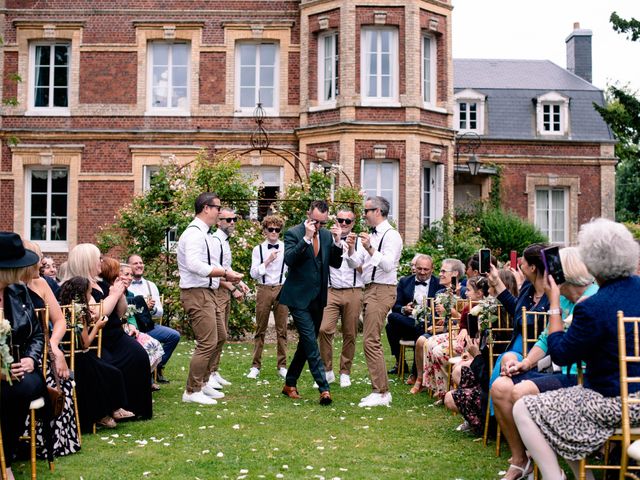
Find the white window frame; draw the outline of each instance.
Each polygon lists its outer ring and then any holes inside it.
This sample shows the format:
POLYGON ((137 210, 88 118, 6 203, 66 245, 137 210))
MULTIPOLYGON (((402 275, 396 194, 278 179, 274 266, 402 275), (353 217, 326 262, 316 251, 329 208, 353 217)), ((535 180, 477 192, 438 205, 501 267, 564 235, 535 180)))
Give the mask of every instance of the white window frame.
POLYGON ((318 35, 318 64, 317 71, 318 85, 317 89, 318 95, 318 104, 327 107, 334 107, 336 104, 336 99, 339 94, 339 63, 340 59, 339 54, 339 35, 337 31, 332 31, 318 35), (326 93, 325 82, 327 81, 325 67, 326 61, 329 61, 332 69, 330 81, 332 86, 332 94, 328 99, 326 93), (332 52, 328 56, 325 46, 325 40, 331 39, 332 52))
POLYGON ((191 92, 191 77, 192 73, 191 58, 191 44, 188 42, 178 42, 152 41, 148 43, 147 54, 147 108, 146 115, 151 115, 186 116, 190 116, 191 92), (185 105, 181 107, 177 105, 173 106, 162 107, 153 105, 153 72, 154 68, 153 59, 153 48, 158 45, 166 45, 170 47, 169 52, 169 64, 167 70, 168 75, 167 82, 167 93, 169 96, 173 88, 173 80, 172 76, 173 66, 173 45, 186 45, 188 50, 187 53, 187 78, 186 87, 187 93, 185 105))
POLYGON ((383 196, 391 201, 391 209, 389 213, 389 218, 394 220, 397 224, 399 218, 399 164, 398 160, 388 159, 361 159, 361 174, 360 183, 361 187, 365 192, 365 198, 369 196, 383 196), (393 164, 393 187, 392 198, 390 199, 385 195, 381 195, 381 182, 380 165, 384 164, 393 164), (364 176, 365 166, 368 165, 377 164, 376 181, 377 183, 375 192, 369 192, 364 183, 364 176))
POLYGON ((536 110, 537 122, 536 120, 538 134, 548 136, 564 136, 568 134, 569 118, 569 98, 557 92, 550 92, 537 97, 536 110), (559 109, 560 121, 560 127, 559 131, 549 130, 545 130, 544 125, 544 112, 545 106, 552 108, 556 105, 559 109))
MULTIPOLYGON (((399 101, 399 64, 398 41, 398 29, 394 27, 363 27, 361 34, 361 103, 365 106, 374 106, 378 105, 389 106, 400 106, 399 101), (390 95, 386 97, 381 96, 381 75, 377 73, 377 88, 378 94, 374 96, 369 94, 368 88, 369 88, 368 76, 370 64, 370 55, 368 37, 373 34, 377 35, 377 44, 379 48, 381 43, 380 35, 384 30, 392 33, 390 40, 390 84, 389 91, 390 95)), ((377 64, 380 65, 380 53, 378 53, 376 59, 377 64)))
POLYGON ((439 220, 443 217, 444 211, 443 181, 444 165, 430 162, 424 162, 422 166, 421 185, 421 224, 423 228, 428 227, 435 221, 439 220), (430 183, 428 186, 425 181, 425 171, 430 171, 430 183), (424 199, 427 193, 429 193, 430 203, 426 204, 424 199))
POLYGON ((435 107, 437 104, 437 40, 435 36, 431 35, 423 35, 422 40, 421 54, 422 88, 422 99, 425 107, 435 107), (425 71, 426 61, 426 51, 425 44, 426 40, 429 40, 429 72, 428 79, 425 71))
POLYGON ((570 222, 569 215, 569 199, 570 193, 568 188, 563 187, 539 186, 535 188, 535 224, 543 234, 547 235, 550 243, 559 244, 564 244, 568 243, 569 237, 570 222), (562 206, 563 226, 562 238, 557 238, 552 235, 552 223, 553 211, 558 210, 558 206, 553 204, 553 197, 552 193, 555 191, 561 191, 563 194, 562 206), (547 195, 549 208, 546 210, 547 224, 549 227, 547 231, 543 230, 539 224, 538 195, 539 192, 546 192, 547 195))
MULTIPOLYGON (((257 105, 250 107, 241 107, 241 83, 240 70, 241 66, 240 55, 240 46, 245 45, 254 45, 257 47, 261 45, 271 45, 275 46, 273 107, 267 107, 263 104, 262 106, 267 116, 277 116, 279 113, 280 91, 279 93, 280 83, 280 47, 278 42, 274 41, 264 41, 260 42, 244 41, 237 41, 235 47, 235 94, 235 114, 238 116, 252 116, 257 105)), ((258 100, 257 96, 260 89, 259 79, 260 63, 260 49, 258 48, 256 52, 256 105, 258 100)))
POLYGON ((470 89, 466 89, 454 95, 455 102, 454 123, 454 127, 459 133, 474 132, 481 136, 484 132, 486 100, 486 96, 479 92, 470 89), (460 123, 461 104, 476 104, 476 129, 469 128, 469 121, 467 115, 467 124, 465 128, 461 128, 460 123))
POLYGON ((151 180, 154 175, 158 173, 161 169, 161 165, 143 165, 143 183, 142 188, 144 193, 151 189, 151 180))
MULTIPOLYGON (((72 45, 70 41, 57 41, 45 42, 39 41, 30 43, 29 48, 28 104, 28 115, 55 115, 66 116, 70 115, 70 111, 69 106, 71 102, 72 50, 72 45), (67 83, 67 106, 63 107, 47 106, 48 107, 39 106, 35 106, 36 58, 36 48, 40 46, 51 46, 51 55, 52 57, 56 46, 66 46, 68 50, 67 83)), ((53 101, 53 79, 54 69, 50 67, 50 105, 53 101)))
MULTIPOLYGON (((51 252, 64 252, 68 251, 70 232, 69 224, 70 222, 70 205, 69 203, 71 191, 70 179, 71 173, 69 167, 45 167, 41 165, 35 165, 25 169, 25 183, 24 234, 24 238, 34 241, 40 246, 42 251, 51 252), (67 207, 66 211, 67 229, 66 240, 58 240, 44 239, 46 240, 31 239, 31 217, 32 195, 32 184, 31 180, 33 171, 46 171, 51 172, 55 170, 65 170, 67 173, 67 207)), ((48 174, 46 221, 45 230, 48 237, 51 230, 52 215, 51 210, 51 202, 52 190, 51 186, 52 176, 48 174)))

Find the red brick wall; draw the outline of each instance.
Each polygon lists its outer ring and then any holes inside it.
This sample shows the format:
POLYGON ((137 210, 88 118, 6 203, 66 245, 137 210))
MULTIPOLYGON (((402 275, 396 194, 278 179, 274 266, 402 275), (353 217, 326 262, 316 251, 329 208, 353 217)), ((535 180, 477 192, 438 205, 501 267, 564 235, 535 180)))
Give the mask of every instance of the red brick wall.
MULTIPOLYGON (((308 42, 309 46, 308 57, 308 83, 309 99, 319 100, 318 95, 317 83, 318 79, 318 37, 327 30, 320 30, 319 17, 328 17, 329 30, 339 30, 340 20, 340 9, 333 10, 309 16, 309 37, 308 42)), ((338 41, 340 41, 340 32, 338 32, 338 41)), ((340 76, 339 81, 343 79, 340 76)), ((343 90, 340 87, 338 91, 343 90)))
POLYGON ((12 153, 5 139, 1 144, 2 152, 2 157, 0 167, 0 171, 7 172, 12 172, 12 153))
POLYGON ((309 125, 316 125, 339 122, 340 118, 340 113, 338 109, 332 109, 330 110, 326 110, 315 112, 310 112, 307 117, 309 125))
POLYGON ((377 7, 356 7, 356 50, 355 54, 356 62, 356 92, 361 93, 360 77, 361 39, 361 31, 363 26, 367 26, 374 25, 374 11, 384 11, 387 13, 386 22, 386 26, 396 26, 398 30, 399 80, 399 94, 406 94, 405 83, 405 53, 403 40, 405 36, 405 11, 404 7, 377 7))
POLYGON ((506 143, 490 143, 484 142, 475 153, 480 154, 537 156, 555 156, 578 157, 587 156, 600 157, 600 144, 590 144, 554 143, 506 143))
POLYGON ((111 181, 107 182, 91 181, 80 181, 79 186, 78 227, 78 243, 89 242, 95 242, 95 237, 99 226, 112 224, 117 211, 133 197, 134 186, 133 181, 111 181))
POLYGON ((13 219, 14 207, 14 180, 0 180, 0 231, 14 231, 13 219))
POLYGON ((289 73, 288 78, 288 105, 300 105, 300 52, 289 52, 288 57, 288 69, 289 73))
POLYGON ((358 107, 356 110, 356 121, 379 122, 383 121, 388 122, 404 122, 406 118, 404 108, 389 108, 367 107, 358 107))
MULTIPOLYGON (((420 158, 422 162, 427 161, 440 164, 445 164, 444 173, 444 202, 443 206, 445 212, 449 207, 447 187, 449 177, 446 166, 448 156, 448 147, 438 144, 430 144, 425 142, 421 142, 420 147, 420 158), (439 159, 432 159, 432 152, 434 148, 440 149, 441 151, 439 159)), ((422 171, 420 172, 421 178, 421 185, 422 183, 422 171)), ((425 189, 422 184, 422 189, 425 189)))
POLYGON ((82 156, 81 169, 82 172, 131 173, 132 166, 131 155, 129 148, 129 142, 107 141, 90 141, 85 143, 85 148, 82 156))
POLYGON ((438 113, 430 110, 424 110, 424 109, 420 111, 420 116, 421 122, 431 125, 442 127, 448 127, 447 118, 447 114, 438 113))
POLYGON ((448 67, 447 48, 448 38, 450 33, 447 27, 447 17, 425 10, 420 10, 420 26, 423 31, 430 34, 436 39, 437 45, 437 101, 446 101, 452 79, 449 79, 447 68, 448 67), (430 24, 431 19, 438 20, 438 26, 436 31, 431 31, 430 24))
POLYGON ((200 52, 200 73, 199 78, 200 100, 200 104, 225 104, 226 54, 223 52, 200 52))
POLYGON ((133 52, 82 52, 80 60, 80 84, 79 99, 80 103, 93 104, 137 104, 137 54, 133 52))
POLYGON ((399 200, 398 212, 399 212, 398 224, 400 227, 400 233, 404 235, 404 226, 406 223, 407 210, 405 189, 406 177, 406 145, 404 141, 381 141, 355 140, 355 150, 354 159, 355 163, 354 174, 354 184, 360 185, 361 173, 361 160, 374 159, 374 145, 386 145, 386 158, 398 160, 399 164, 399 190, 398 194, 399 200))
POLYGON ((18 52, 4 52, 4 67, 3 90, 3 100, 5 101, 17 99, 17 81, 11 78, 12 74, 17 74, 18 70, 18 52))

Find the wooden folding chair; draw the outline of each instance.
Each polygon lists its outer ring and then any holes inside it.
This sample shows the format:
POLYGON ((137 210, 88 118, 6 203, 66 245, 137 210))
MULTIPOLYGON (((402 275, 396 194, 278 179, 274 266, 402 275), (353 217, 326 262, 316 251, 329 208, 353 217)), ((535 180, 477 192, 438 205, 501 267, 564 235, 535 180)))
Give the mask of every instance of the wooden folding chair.
MULTIPOLYGON (((71 372, 75 372, 75 358, 77 343, 76 331, 77 325, 77 320, 75 312, 75 304, 61 306, 62 313, 66 321, 66 332, 64 337, 60 344, 63 348, 65 358, 67 358, 69 367, 71 372)), ((76 422, 79 445, 82 445, 82 439, 76 390, 76 384, 75 380, 72 380, 72 396, 74 403, 74 411, 76 422)))
POLYGON ((607 442, 621 442, 621 456, 619 465, 609 465, 609 445, 605 444, 605 464, 587 464, 587 458, 582 459, 579 463, 579 480, 586 480, 586 470, 619 471, 619 479, 632 478, 638 478, 638 476, 628 470, 640 471, 640 465, 629 466, 629 454, 633 454, 633 458, 637 458, 637 444, 632 447, 640 438, 640 428, 636 427, 632 428, 630 424, 629 411, 631 405, 640 405, 640 397, 636 395, 629 396, 629 384, 640 384, 640 377, 628 377, 628 368, 630 364, 640 364, 640 317, 625 317, 623 311, 617 311, 618 325, 618 351, 620 383, 620 393, 622 408, 621 428, 617 428, 607 442))

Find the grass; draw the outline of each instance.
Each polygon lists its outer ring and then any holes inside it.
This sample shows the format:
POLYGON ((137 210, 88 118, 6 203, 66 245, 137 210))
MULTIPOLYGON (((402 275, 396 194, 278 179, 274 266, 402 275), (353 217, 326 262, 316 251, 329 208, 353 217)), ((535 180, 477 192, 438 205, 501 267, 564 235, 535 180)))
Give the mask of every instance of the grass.
MULTIPOLYGON (((258 381, 244 378, 251 364, 252 343, 227 344, 221 364, 221 373, 234 384, 225 389, 226 397, 215 406, 200 406, 181 402, 193 341, 180 343, 167 369, 167 376, 173 381, 154 394, 154 417, 150 421, 121 424, 116 430, 101 430, 95 435, 83 435, 82 451, 74 455, 56 459, 55 472, 50 474, 44 462, 38 462, 38 478, 73 479, 240 479, 276 478, 295 479, 495 479, 507 464, 508 451, 496 459, 493 446, 487 448, 468 434, 454 431, 462 417, 452 415, 424 394, 413 396, 408 393, 409 386, 399 384, 396 377, 391 378, 392 406, 363 409, 357 406, 360 398, 371 392, 361 342, 358 346, 352 374, 353 387, 344 389, 332 384, 334 403, 326 408, 318 405, 318 393, 308 372, 304 371, 298 386, 303 399, 294 402, 280 394, 283 382, 277 375, 275 365, 275 345, 267 344, 263 360, 263 369, 258 381)), ((13 468, 17 478, 29 478, 28 463, 16 463, 13 468)))

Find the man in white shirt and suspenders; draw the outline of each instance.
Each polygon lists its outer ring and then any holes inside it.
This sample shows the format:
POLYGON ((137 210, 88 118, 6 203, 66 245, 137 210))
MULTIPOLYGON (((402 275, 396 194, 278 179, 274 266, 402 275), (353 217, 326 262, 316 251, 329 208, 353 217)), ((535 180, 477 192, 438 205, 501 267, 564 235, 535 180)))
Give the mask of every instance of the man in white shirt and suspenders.
POLYGON ((277 370, 282 379, 286 378, 287 368, 286 352, 287 348, 287 333, 288 307, 279 303, 278 297, 288 269, 284 261, 284 243, 279 239, 284 223, 280 217, 275 215, 268 215, 262 220, 263 233, 266 238, 264 242, 254 247, 252 254, 252 262, 250 272, 251 277, 255 279, 257 284, 256 305, 256 324, 252 365, 247 377, 253 379, 258 377, 261 367, 261 359, 264 347, 265 333, 267 329, 270 313, 273 311, 277 338, 277 370))
POLYGON ((397 230, 387 220, 390 204, 383 196, 367 197, 363 214, 370 229, 369 233, 363 232, 359 234, 363 248, 360 252, 355 251, 355 234, 350 234, 347 238, 349 252, 348 263, 351 268, 362 267, 362 275, 365 286, 363 305, 363 344, 365 357, 371 381, 372 393, 360 400, 359 407, 388 406, 391 402, 391 395, 389 391, 387 371, 384 359, 384 352, 381 340, 381 333, 385 325, 387 315, 394 304, 396 297, 397 269, 402 251, 403 241, 397 230))
MULTIPOLYGON (((363 282, 361 273, 359 268, 351 268, 346 261, 349 250, 346 240, 355 225, 355 215, 350 209, 342 209, 336 213, 336 222, 341 229, 341 236, 344 252, 342 265, 339 269, 330 267, 328 298, 319 332, 319 344, 321 357, 325 366, 327 382, 332 383, 336 378, 332 368, 333 340, 336 330, 338 318, 341 317, 343 343, 340 361, 340 386, 344 388, 351 385, 350 374, 355 351, 355 345, 363 298, 363 282)), ((361 242, 356 238, 355 251, 363 248, 361 242)))

